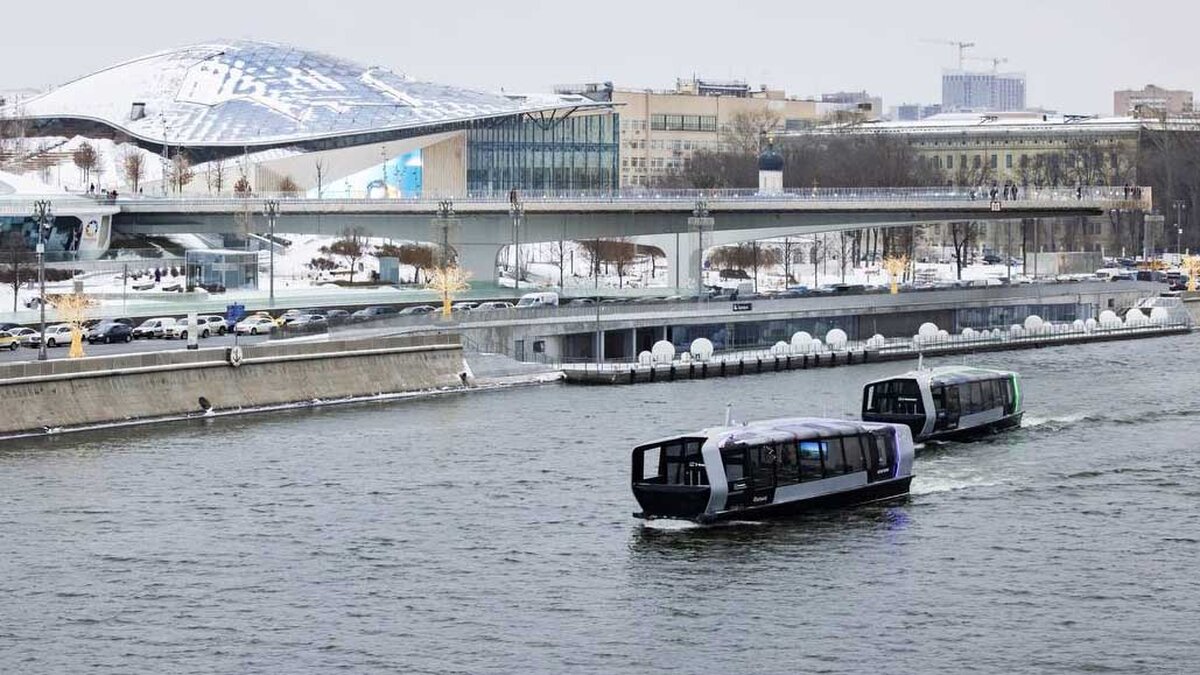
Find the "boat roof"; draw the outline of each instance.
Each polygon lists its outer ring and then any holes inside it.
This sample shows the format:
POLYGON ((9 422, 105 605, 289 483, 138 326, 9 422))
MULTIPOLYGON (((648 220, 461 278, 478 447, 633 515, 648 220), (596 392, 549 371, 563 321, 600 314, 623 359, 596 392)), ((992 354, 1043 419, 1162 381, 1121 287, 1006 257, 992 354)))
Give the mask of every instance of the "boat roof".
POLYGON ((927 381, 931 384, 954 384, 977 381, 989 380, 1016 375, 1016 372, 963 365, 949 365, 914 370, 898 375, 868 382, 866 386, 899 379, 915 379, 927 381))
POLYGON ((892 424, 868 422, 858 420, 825 418, 800 418, 771 419, 728 426, 711 427, 694 433, 677 435, 642 444, 637 447, 649 447, 683 439, 704 439, 717 438, 720 448, 734 443, 755 444, 806 440, 867 433, 875 430, 893 428, 892 424))

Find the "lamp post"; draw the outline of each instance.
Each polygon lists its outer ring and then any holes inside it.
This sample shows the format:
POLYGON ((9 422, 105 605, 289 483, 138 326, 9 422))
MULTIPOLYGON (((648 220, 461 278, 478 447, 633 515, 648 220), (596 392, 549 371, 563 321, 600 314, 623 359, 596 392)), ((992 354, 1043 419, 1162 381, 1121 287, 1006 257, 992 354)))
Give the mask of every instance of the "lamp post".
POLYGON ((704 236, 705 228, 712 228, 715 221, 710 215, 706 200, 699 198, 695 205, 692 216, 688 218, 689 230, 696 232, 697 236, 697 301, 704 297, 703 266, 703 257, 705 249, 704 242, 704 236))
POLYGON ((1177 242, 1176 253, 1182 255, 1181 241, 1183 226, 1183 214, 1186 210, 1186 202, 1183 200, 1175 200, 1173 203, 1176 215, 1177 242))
POLYGON ((51 204, 48 200, 35 201, 33 217, 38 226, 38 236, 36 248, 38 265, 39 285, 40 332, 38 360, 42 361, 47 360, 46 343, 46 326, 45 307, 46 303, 45 286, 45 245, 46 233, 53 219, 51 204))
POLYGON ((510 203, 510 214, 512 218, 514 259, 514 288, 519 294, 521 277, 520 244, 520 229, 523 221, 524 211, 524 205, 515 191, 511 194, 510 203))
POLYGON ((269 248, 270 252, 269 275, 269 305, 274 307, 275 301, 274 283, 275 247, 275 226, 279 211, 279 201, 272 199, 266 201, 264 205, 264 214, 268 220, 269 232, 269 248))

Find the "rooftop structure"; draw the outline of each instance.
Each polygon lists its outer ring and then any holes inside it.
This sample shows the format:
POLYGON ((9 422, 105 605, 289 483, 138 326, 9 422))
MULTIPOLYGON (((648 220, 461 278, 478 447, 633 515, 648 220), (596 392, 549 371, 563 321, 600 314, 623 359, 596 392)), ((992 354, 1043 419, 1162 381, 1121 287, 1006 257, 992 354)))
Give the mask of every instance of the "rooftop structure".
POLYGON ((1114 92, 1114 115, 1134 115, 1139 116, 1161 114, 1175 115, 1193 112, 1193 93, 1188 90, 1170 90, 1150 84, 1139 90, 1120 90, 1114 92))

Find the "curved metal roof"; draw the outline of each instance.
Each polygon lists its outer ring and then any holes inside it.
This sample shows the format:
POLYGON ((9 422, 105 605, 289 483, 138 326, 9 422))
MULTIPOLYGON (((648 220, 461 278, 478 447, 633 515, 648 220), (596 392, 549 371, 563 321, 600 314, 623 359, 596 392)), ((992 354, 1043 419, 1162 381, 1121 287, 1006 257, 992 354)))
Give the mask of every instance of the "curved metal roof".
POLYGON ((468 122, 475 120, 586 107, 610 107, 579 96, 512 97, 414 80, 382 68, 364 66, 331 56, 274 43, 238 40, 188 46, 149 55, 101 70, 22 103, 19 116, 31 119, 77 119, 101 122, 143 141, 190 146, 257 146, 468 122), (133 104, 144 103, 144 117, 132 119, 133 104))

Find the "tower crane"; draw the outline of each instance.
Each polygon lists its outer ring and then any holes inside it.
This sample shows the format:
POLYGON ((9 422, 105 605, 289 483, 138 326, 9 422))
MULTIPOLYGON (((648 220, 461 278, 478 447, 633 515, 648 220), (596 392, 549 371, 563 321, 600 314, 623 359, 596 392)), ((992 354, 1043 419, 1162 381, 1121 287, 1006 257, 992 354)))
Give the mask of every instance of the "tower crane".
POLYGON ((975 57, 965 57, 965 60, 985 62, 991 62, 993 67, 992 70, 993 74, 997 73, 1000 65, 1008 62, 1010 60, 1006 57, 975 57))
POLYGON ((958 56, 959 70, 963 69, 966 58, 965 54, 966 50, 975 46, 975 42, 971 42, 941 39, 922 39, 921 42, 925 43, 947 45, 956 47, 958 50, 958 56))

